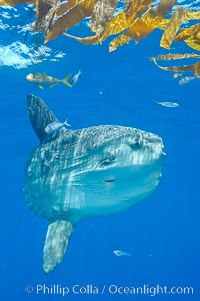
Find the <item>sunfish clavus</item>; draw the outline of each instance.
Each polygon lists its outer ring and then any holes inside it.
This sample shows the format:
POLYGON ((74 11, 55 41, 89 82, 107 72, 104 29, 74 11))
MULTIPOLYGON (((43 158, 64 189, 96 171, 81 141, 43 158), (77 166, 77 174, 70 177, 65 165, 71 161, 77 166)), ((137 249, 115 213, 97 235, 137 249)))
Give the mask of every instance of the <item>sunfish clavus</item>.
POLYGON ((164 156, 162 139, 157 135, 137 129, 128 127, 109 125, 96 126, 77 130, 70 130, 63 127, 58 131, 50 135, 44 130, 48 124, 59 121, 41 99, 33 95, 27 97, 29 117, 33 128, 40 141, 40 145, 32 152, 26 164, 24 178, 24 192, 27 205, 35 214, 49 220, 43 254, 43 268, 45 273, 51 273, 62 261, 75 225, 82 219, 94 216, 112 214, 130 207, 148 197, 156 188, 160 180, 164 156))

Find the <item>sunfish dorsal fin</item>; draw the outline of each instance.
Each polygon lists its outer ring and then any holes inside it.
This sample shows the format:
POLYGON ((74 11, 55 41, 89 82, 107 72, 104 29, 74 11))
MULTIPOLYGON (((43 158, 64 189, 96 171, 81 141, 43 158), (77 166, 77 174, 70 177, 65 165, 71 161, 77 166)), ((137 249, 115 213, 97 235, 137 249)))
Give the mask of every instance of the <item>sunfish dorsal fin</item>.
POLYGON ((41 142, 45 140, 45 139, 50 136, 45 132, 45 127, 49 124, 53 122, 59 122, 59 121, 52 112, 42 99, 33 95, 28 95, 27 98, 28 111, 30 120, 33 128, 36 134, 40 141, 41 142))

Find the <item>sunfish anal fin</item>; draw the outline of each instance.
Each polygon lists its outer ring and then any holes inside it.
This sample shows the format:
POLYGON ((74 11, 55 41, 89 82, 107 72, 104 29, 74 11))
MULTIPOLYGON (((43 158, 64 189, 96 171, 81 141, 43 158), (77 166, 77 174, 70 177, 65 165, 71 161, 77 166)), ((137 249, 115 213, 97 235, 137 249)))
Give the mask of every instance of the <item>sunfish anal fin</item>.
POLYGON ((49 224, 43 251, 43 268, 44 272, 48 274, 52 272, 62 261, 66 251, 71 236, 74 228, 73 224, 71 222, 63 220, 58 220, 54 222, 50 224, 49 224))

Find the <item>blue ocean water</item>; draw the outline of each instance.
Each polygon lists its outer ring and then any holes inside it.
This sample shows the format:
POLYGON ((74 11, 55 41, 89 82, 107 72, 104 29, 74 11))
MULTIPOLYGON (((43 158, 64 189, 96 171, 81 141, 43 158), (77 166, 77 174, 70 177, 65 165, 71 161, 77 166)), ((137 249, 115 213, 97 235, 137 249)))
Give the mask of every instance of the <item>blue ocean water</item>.
MULTIPOLYGON (((11 13, 6 9, 0 8, 2 22, 0 29, 0 70, 1 74, 0 87, 1 94, 0 103, 0 134, 1 146, 0 151, 1 181, 0 197, 1 201, 1 231, 0 272, 1 286, 0 297, 1 301, 52 300, 148 300, 153 298, 153 292, 139 295, 104 292, 102 296, 101 291, 104 286, 129 287, 143 286, 150 287, 193 287, 194 293, 189 295, 166 295, 162 293, 155 296, 158 300, 199 300, 200 296, 199 286, 200 270, 199 256, 200 252, 199 235, 200 228, 199 219, 199 159, 200 151, 199 134, 200 130, 199 115, 200 108, 199 97, 199 79, 192 81, 186 85, 180 86, 171 73, 165 72, 157 68, 148 58, 165 52, 159 46, 161 32, 156 30, 147 38, 136 45, 132 42, 112 53, 108 53, 108 42, 97 46, 85 46, 63 36, 41 49, 41 37, 22 30, 29 19, 28 12, 20 7, 14 11, 15 15, 23 13, 18 29, 10 30, 11 23, 17 25, 17 18, 6 21, 5 14, 11 13), (73 129, 103 124, 114 124, 133 127, 156 133, 163 138, 166 155, 161 183, 156 191, 151 197, 127 210, 115 215, 88 219, 78 223, 63 262, 53 273, 47 276, 42 272, 42 251, 48 223, 43 219, 36 217, 26 206, 23 193, 23 171, 29 152, 40 143, 32 129, 27 115, 26 96, 31 93, 43 98, 60 120, 64 121, 67 117, 73 129), (31 72, 45 72, 60 79, 69 73, 76 74, 80 68, 82 73, 76 85, 71 89, 61 85, 42 90, 26 81, 26 75, 31 72), (56 284, 59 288, 70 287, 70 292, 64 296, 60 293, 36 293, 36 285, 45 285, 52 289, 56 284), (72 293, 71 289, 74 285, 99 287, 99 294, 81 293, 72 293), (133 257, 119 257, 112 254, 115 249, 125 250, 132 253, 133 257), (165 101, 178 103, 180 107, 170 108, 158 105, 156 101, 161 102, 165 101), (26 293, 26 286, 33 287, 33 293, 26 293)), ((175 50, 184 53, 192 51, 184 44, 179 44, 175 50)), ((84 29, 77 27, 74 31, 84 33, 84 29)))

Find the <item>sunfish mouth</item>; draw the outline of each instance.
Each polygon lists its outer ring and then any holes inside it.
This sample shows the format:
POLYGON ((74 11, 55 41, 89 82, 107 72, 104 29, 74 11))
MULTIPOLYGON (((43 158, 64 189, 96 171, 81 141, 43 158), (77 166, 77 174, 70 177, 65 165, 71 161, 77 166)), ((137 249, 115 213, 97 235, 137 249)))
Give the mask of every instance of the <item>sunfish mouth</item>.
POLYGON ((107 178, 102 181, 105 183, 111 183, 115 182, 115 178, 107 178))

